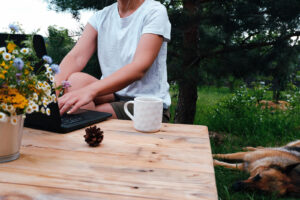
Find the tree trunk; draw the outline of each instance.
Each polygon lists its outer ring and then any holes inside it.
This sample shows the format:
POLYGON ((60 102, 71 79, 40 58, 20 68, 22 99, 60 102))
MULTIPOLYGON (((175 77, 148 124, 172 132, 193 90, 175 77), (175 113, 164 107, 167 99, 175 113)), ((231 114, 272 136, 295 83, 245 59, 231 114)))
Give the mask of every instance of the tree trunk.
MULTIPOLYGON (((191 25, 187 25, 184 31, 183 52, 184 52, 183 57, 182 78, 179 82, 179 88, 178 103, 176 108, 175 119, 174 118, 175 123, 193 124, 196 111, 197 91, 197 82, 194 77, 194 74, 190 72, 194 67, 198 67, 192 64, 194 60, 197 56, 197 42, 198 44, 197 38, 198 34, 197 29, 197 24, 193 24, 191 25)), ((196 4, 196 0, 183 0, 183 8, 191 19, 197 10, 196 4)))
POLYGON ((179 89, 178 102, 176 110, 175 119, 175 123, 192 124, 193 124, 196 111, 197 93, 197 85, 189 83, 190 82, 183 82, 179 83, 179 89))

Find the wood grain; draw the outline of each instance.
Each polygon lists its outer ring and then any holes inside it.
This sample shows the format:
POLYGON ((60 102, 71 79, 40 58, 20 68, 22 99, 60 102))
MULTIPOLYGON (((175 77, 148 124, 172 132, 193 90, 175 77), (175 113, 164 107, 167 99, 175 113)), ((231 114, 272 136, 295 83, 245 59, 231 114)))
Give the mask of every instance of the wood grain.
POLYGON ((25 129, 23 139, 20 158, 12 162, 0 164, 0 200, 20 197, 19 199, 53 199, 163 199, 181 199, 217 199, 217 194, 207 127, 201 126, 174 124, 164 124, 160 132, 149 134, 137 132, 132 127, 132 122, 124 120, 109 120, 96 125, 104 131, 104 139, 100 147, 92 148, 85 143, 83 137, 85 130, 78 130, 64 135, 31 129, 25 129))

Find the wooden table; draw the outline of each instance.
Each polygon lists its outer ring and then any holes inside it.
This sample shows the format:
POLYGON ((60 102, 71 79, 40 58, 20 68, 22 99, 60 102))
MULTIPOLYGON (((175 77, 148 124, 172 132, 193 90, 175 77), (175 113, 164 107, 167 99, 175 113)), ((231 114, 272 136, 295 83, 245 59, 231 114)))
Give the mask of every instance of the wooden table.
POLYGON ((101 145, 95 148, 89 147, 85 142, 83 137, 85 133, 84 129, 65 134, 58 134, 25 128, 23 138, 20 158, 12 162, 0 164, 0 199, 49 200, 65 199, 72 200, 112 199, 121 200, 126 199, 130 200, 145 199, 181 200, 192 199, 217 199, 217 193, 212 159, 207 127, 203 126, 171 124, 164 124, 160 132, 149 134, 137 132, 132 127, 132 122, 124 120, 109 120, 96 125, 104 131, 104 139, 101 145))

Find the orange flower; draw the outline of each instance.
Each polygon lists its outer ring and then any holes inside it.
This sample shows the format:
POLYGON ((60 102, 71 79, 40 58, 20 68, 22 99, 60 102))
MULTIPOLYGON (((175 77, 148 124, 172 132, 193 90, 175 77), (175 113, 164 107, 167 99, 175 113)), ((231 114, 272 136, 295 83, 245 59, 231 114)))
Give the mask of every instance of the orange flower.
POLYGON ((16 45, 13 43, 8 43, 7 47, 8 51, 8 53, 13 53, 11 52, 15 49, 16 45))

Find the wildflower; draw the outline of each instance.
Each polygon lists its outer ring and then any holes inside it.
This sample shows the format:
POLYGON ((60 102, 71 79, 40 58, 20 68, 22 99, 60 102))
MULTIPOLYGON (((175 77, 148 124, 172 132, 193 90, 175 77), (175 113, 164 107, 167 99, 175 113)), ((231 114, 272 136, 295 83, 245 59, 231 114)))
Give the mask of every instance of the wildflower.
POLYGON ((70 87, 71 87, 71 85, 69 81, 62 81, 62 88, 66 89, 70 87))
POLYGON ((11 54, 9 53, 3 53, 2 55, 4 60, 7 61, 11 59, 11 54))
POLYGON ((48 77, 52 84, 54 81, 54 77, 52 76, 48 76, 48 77))
POLYGON ((18 120, 17 117, 18 116, 11 116, 11 124, 16 125, 17 125, 18 120))
POLYGON ((46 113, 45 108, 43 106, 41 109, 41 113, 44 114, 46 113))
POLYGON ((14 58, 14 63, 13 64, 17 69, 21 71, 23 69, 24 63, 21 58, 16 58, 15 60, 14 58))
POLYGON ((14 50, 13 49, 12 54, 18 54, 19 53, 18 50, 14 50))
POLYGON ((11 43, 8 43, 7 47, 8 53, 12 53, 16 46, 16 44, 9 42, 11 43))
POLYGON ((60 71, 59 65, 55 64, 53 64, 50 66, 52 70, 54 73, 54 74, 58 74, 60 71))
POLYGON ((52 94, 51 98, 52 102, 56 103, 57 101, 56 95, 54 94, 52 94))
POLYGON ((19 27, 18 26, 14 24, 10 24, 9 27, 10 28, 12 32, 18 32, 19 31, 19 27))
POLYGON ((5 113, 1 112, 0 113, 0 122, 6 122, 7 121, 7 117, 5 113))
POLYGON ((31 106, 28 106, 26 110, 27 115, 28 114, 30 114, 34 111, 33 110, 31 106))
POLYGON ((6 52, 6 48, 4 47, 0 47, 0 54, 4 52, 6 52))
POLYGON ((22 54, 26 54, 25 55, 29 53, 29 48, 23 48, 20 50, 22 54))
POLYGON ((49 117, 51 113, 51 112, 49 108, 46 109, 46 113, 49 117))
POLYGON ((11 113, 15 112, 15 108, 11 105, 9 105, 7 106, 7 110, 10 114, 11 113))
POLYGON ((42 58, 43 60, 50 64, 52 63, 52 58, 50 56, 44 55, 42 58))
POLYGON ((16 77, 19 79, 20 78, 22 74, 20 73, 16 73, 16 77))
POLYGON ((33 93, 33 100, 38 101, 38 97, 37 93, 33 93))
POLYGON ((36 104, 34 104, 30 107, 32 107, 33 111, 38 112, 39 110, 39 106, 36 104))
POLYGON ((46 67, 46 74, 51 74, 52 76, 53 71, 51 67, 46 67))

